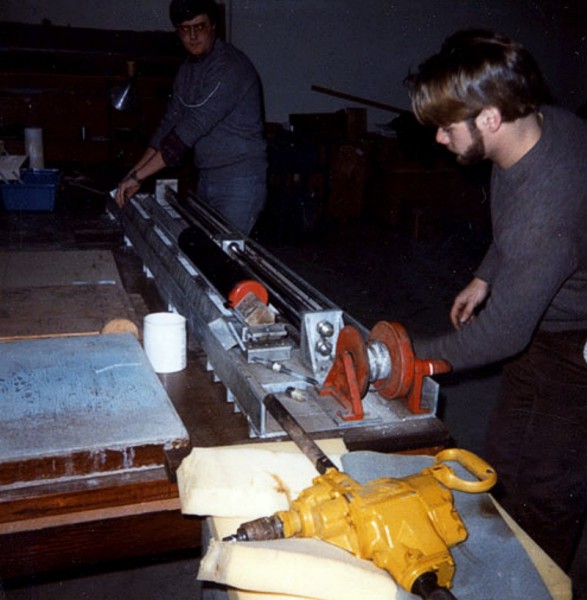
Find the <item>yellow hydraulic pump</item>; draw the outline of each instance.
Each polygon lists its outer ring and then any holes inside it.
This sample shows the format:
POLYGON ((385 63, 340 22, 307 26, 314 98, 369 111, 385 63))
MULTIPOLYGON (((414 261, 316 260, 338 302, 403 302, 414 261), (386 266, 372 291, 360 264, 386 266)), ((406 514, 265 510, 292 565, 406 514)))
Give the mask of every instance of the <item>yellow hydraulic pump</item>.
POLYGON ((454 506, 450 489, 474 493, 489 491, 497 479, 495 472, 487 463, 473 453, 458 449, 446 449, 436 455, 434 464, 413 475, 401 478, 381 478, 362 485, 334 467, 328 468, 313 480, 313 485, 302 492, 288 510, 241 525, 236 534, 225 539, 244 541, 299 537, 315 537, 344 548, 360 558, 368 559, 387 571, 402 588, 425 598, 454 598, 447 588, 451 588, 455 565, 449 548, 467 539, 467 530, 454 506), (457 461, 477 480, 460 479, 445 461, 457 461))

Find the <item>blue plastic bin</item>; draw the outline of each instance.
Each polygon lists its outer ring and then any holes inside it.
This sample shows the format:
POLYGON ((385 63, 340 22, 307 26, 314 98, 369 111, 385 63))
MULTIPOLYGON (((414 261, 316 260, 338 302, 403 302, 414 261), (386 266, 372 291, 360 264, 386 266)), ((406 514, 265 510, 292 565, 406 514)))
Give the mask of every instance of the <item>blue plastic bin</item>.
POLYGON ((10 211, 54 211, 56 195, 61 176, 59 169, 26 169, 21 171, 21 180, 9 183, 1 183, 0 192, 5 210, 10 211))

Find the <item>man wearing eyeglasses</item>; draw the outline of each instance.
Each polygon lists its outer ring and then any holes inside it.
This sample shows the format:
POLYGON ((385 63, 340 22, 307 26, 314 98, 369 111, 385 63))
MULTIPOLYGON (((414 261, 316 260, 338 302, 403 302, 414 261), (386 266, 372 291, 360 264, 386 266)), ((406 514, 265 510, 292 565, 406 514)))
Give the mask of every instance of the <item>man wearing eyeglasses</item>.
POLYGON ((250 233, 265 203, 267 190, 266 183, 267 159, 263 129, 262 94, 260 79, 252 63, 241 51, 217 37, 218 7, 214 0, 173 0, 170 5, 170 18, 188 55, 187 59, 181 66, 174 82, 173 93, 166 112, 145 153, 119 185, 115 197, 117 204, 122 208, 131 196, 137 193, 143 180, 164 168, 179 165, 186 154, 193 149, 195 166, 198 170, 198 197, 245 234, 250 233))

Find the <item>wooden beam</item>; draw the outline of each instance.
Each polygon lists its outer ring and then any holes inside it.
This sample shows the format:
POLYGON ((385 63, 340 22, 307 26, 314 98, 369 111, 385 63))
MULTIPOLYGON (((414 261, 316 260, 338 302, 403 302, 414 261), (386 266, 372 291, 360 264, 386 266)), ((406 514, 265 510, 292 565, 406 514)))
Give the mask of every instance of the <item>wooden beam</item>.
POLYGON ((312 85, 311 88, 314 91, 347 100, 359 103, 386 111, 401 114, 411 112, 408 110, 396 107, 392 105, 368 99, 342 92, 316 85, 312 85))

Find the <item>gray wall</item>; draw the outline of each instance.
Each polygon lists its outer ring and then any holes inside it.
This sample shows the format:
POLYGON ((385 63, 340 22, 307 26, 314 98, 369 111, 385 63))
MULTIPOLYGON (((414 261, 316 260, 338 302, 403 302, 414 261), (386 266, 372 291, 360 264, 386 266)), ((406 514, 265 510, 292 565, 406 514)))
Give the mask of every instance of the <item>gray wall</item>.
MULTIPOLYGON (((587 3, 582 0, 333 0, 225 0, 228 35, 233 43, 245 51, 257 66, 264 83, 267 120, 285 123, 289 113, 332 111, 348 106, 363 106, 312 91, 309 87, 314 84, 400 107, 409 108, 402 81, 408 71, 437 49, 444 37, 460 28, 476 26, 496 29, 520 40, 535 54, 560 102, 573 110, 587 101, 587 3)), ((171 28, 167 16, 168 0, 0 0, 0 19, 8 21, 39 23, 46 18, 53 24, 105 29, 166 30, 171 28)), ((368 109, 370 124, 387 122, 394 117, 393 113, 368 109)))

